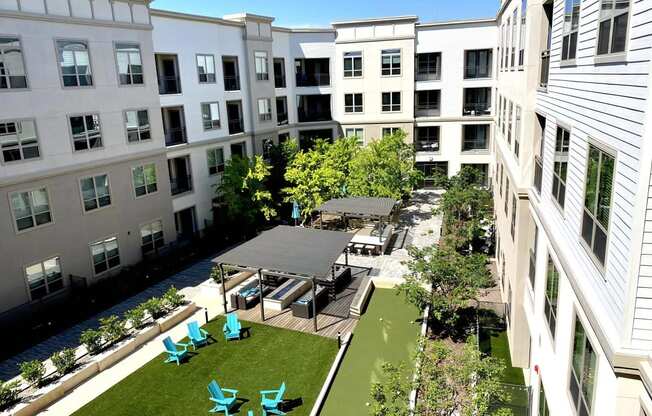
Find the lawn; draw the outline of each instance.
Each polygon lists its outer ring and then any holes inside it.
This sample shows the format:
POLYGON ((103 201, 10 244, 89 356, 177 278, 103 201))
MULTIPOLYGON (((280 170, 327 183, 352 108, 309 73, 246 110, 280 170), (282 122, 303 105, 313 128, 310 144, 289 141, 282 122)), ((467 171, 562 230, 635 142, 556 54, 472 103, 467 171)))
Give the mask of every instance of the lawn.
POLYGON ((342 363, 321 414, 323 416, 346 416, 351 415, 362 416, 370 414, 366 403, 370 401, 370 390, 372 383, 378 380, 381 373, 381 365, 386 361, 397 364, 402 361, 412 367, 421 323, 415 322, 421 317, 417 309, 407 305, 402 297, 396 295, 396 291, 388 289, 376 289, 367 310, 356 327, 352 341, 342 363))
POLYGON ((207 414, 211 406, 207 385, 214 378, 222 387, 240 390, 238 396, 246 401, 240 408, 239 415, 246 415, 247 410, 254 410, 254 414, 260 414, 260 390, 277 388, 285 380, 287 387, 286 397, 298 405, 288 414, 297 416, 309 414, 337 352, 337 342, 323 337, 243 321, 243 327, 251 327, 251 337, 226 343, 220 331, 225 320, 221 317, 203 327, 214 335, 217 342, 197 350, 197 354, 179 366, 173 363, 164 363, 164 353, 157 357, 75 413, 76 416, 93 415, 192 415, 207 414))

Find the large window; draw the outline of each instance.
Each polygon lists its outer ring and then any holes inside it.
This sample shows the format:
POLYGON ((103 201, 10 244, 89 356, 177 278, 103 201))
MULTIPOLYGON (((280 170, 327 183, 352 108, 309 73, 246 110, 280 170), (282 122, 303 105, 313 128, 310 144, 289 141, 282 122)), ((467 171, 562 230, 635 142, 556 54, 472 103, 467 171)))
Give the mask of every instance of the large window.
POLYGON ((359 145, 363 145, 364 143, 364 129, 362 128, 346 128, 345 131, 345 137, 354 137, 356 138, 359 145))
POLYGON ((463 115, 469 115, 474 116, 483 115, 487 115, 491 113, 491 88, 465 88, 464 91, 463 115))
POLYGON ((344 99, 345 97, 345 105, 344 107, 345 113, 363 113, 363 93, 354 93, 352 94, 345 94, 344 99))
POLYGON ((384 137, 389 135, 393 135, 399 132, 401 129, 397 127, 382 127, 381 131, 381 135, 384 137))
POLYGON ((582 226, 582 237, 601 265, 605 262, 607 243, 607 233, 609 224, 615 160, 612 156, 593 145, 589 145, 588 159, 587 163, 585 196, 582 226))
POLYGON ((91 253, 95 275, 99 274, 120 266, 120 258, 117 237, 113 237, 94 243, 90 245, 91 253))
POLYGON ((111 203, 111 199, 108 175, 105 174, 101 175, 93 176, 81 179, 80 183, 84 209, 87 212, 110 205, 111 203))
POLYGON ((562 127, 557 127, 555 148, 553 178, 552 192, 553 196, 563 210, 565 203, 565 198, 566 182, 568 159, 568 155, 570 140, 570 132, 562 127))
POLYGON ((102 139, 99 119, 99 115, 94 114, 74 116, 69 118, 69 121, 72 134, 73 144, 74 151, 80 151, 99 148, 102 148, 102 139))
POLYGON ((563 28, 562 51, 561 60, 574 60, 576 56, 578 39, 580 8, 580 0, 565 0, 565 8, 563 28))
POLYGON ((512 27, 510 51, 510 56, 511 66, 513 69, 516 65, 516 52, 517 42, 518 14, 518 10, 514 8, 512 19, 512 27))
POLYGON ((513 125, 513 112, 514 106, 512 101, 508 102, 507 123, 507 142, 511 145, 512 135, 513 129, 512 131, 513 125))
POLYGON ((254 53, 255 59, 255 64, 256 76, 257 80, 269 80, 268 58, 267 53, 263 51, 258 51, 254 53))
POLYGON ((214 57, 213 55, 198 54, 196 57, 197 65, 198 77, 199 83, 216 83, 216 75, 214 57))
POLYGON ((488 145, 489 139, 489 131, 490 129, 488 124, 473 124, 471 125, 464 125, 463 130, 462 151, 487 151, 489 147, 488 145))
POLYGON ((461 169, 468 168, 472 168, 477 172, 478 176, 478 181, 475 183, 479 186, 484 187, 488 187, 489 175, 489 165, 487 164, 474 163, 466 164, 465 163, 461 164, 461 169))
POLYGON ((382 50, 381 55, 381 68, 382 66, 381 74, 384 76, 397 75, 401 75, 401 53, 400 49, 390 49, 388 50, 382 50))
POLYGON ((213 102, 209 103, 201 103, 203 130, 211 130, 220 128, 220 119, 219 106, 217 102, 213 102))
POLYGON ((581 323, 576 315, 572 357, 572 362, 569 388, 574 407, 577 415, 590 415, 593 401, 597 361, 597 355, 591 344, 581 323))
POLYGON ((422 116, 440 116, 441 94, 441 90, 421 90, 415 92, 415 114, 417 117, 422 116))
POLYGON ((469 50, 465 52, 465 63, 464 78, 468 79, 481 78, 491 78, 492 58, 492 49, 484 49, 482 50, 469 50))
POLYGON ((62 79, 64 87, 80 87, 93 85, 93 83, 88 46, 86 42, 82 41, 76 41, 60 40, 56 42, 57 46, 57 50, 62 79))
POLYGON ((135 143, 143 141, 150 140, 151 138, 149 119, 147 110, 130 110, 125 112, 125 120, 128 142, 131 143, 135 143))
POLYGON ((382 92, 382 112, 401 112, 401 92, 382 92))
POLYGON ((514 153, 517 159, 519 158, 520 150, 520 139, 521 125, 522 111, 520 105, 515 105, 514 138, 514 153))
POLYGON ((543 384, 541 382, 540 386, 539 399, 539 411, 537 416, 551 416, 547 401, 543 384))
POLYGON ((440 126, 426 126, 424 127, 415 127, 415 151, 436 152, 440 152, 440 126))
POLYGON ((13 193, 10 197, 12 209, 17 230, 21 231, 47 224, 52 222, 52 216, 49 201, 48 193, 46 188, 35 189, 35 190, 13 193))
POLYGON ((236 157, 246 158, 247 156, 246 142, 239 142, 237 143, 233 143, 230 145, 231 157, 238 156, 236 157))
POLYGON ((516 222, 517 214, 517 198, 516 194, 512 194, 512 208, 511 217, 510 228, 512 239, 516 238, 515 237, 516 222))
POLYGON ((156 167, 153 163, 136 167, 132 169, 132 178, 136 197, 143 196, 157 191, 157 180, 156 167))
POLYGON ((532 218, 531 218, 529 223, 533 224, 534 232, 533 238, 529 252, 529 271, 528 275, 531 288, 533 292, 535 288, 536 266, 536 263, 538 247, 538 227, 532 218))
POLYGON ((122 43, 117 43, 115 47, 116 49, 116 56, 118 68, 119 79, 120 85, 126 85, 143 84, 143 68, 141 58, 140 48, 138 44, 122 43))
POLYGON ((21 45, 19 39, 14 37, 0 37, 0 89, 14 89, 27 88, 27 81, 21 45))
POLYGON ((362 53, 358 51, 353 52, 345 52, 343 57, 344 67, 344 78, 357 77, 362 77, 363 72, 362 61, 362 53))
POLYGON ((63 275, 61 269, 59 257, 54 257, 49 259, 30 265, 25 268, 25 272, 31 300, 36 301, 50 294, 63 289, 63 275))
POLYGON ((524 65, 525 43, 526 32, 527 14, 527 0, 521 0, 521 5, 520 12, 521 20, 519 41, 519 45, 518 66, 521 67, 524 65))
POLYGON ((544 301, 544 314, 548 323, 552 338, 554 339, 556 331, 557 312, 558 304, 559 280, 559 273, 550 255, 548 255, 547 273, 545 294, 544 301))
POLYGON ((158 220, 151 223, 144 225, 140 228, 141 242, 142 253, 145 254, 149 253, 163 247, 164 243, 163 228, 163 224, 161 220, 158 220))
POLYGON ((272 119, 271 99, 267 98, 258 99, 258 112, 260 121, 268 121, 272 119))
POLYGON ((441 54, 439 51, 434 53, 423 53, 417 54, 416 63, 417 69, 416 67, 417 72, 416 77, 418 81, 423 80, 437 80, 441 79, 441 54))
POLYGON ((600 24, 599 28, 597 52, 600 55, 623 52, 625 51, 627 39, 627 34, 630 0, 601 0, 600 24))
POLYGON ((34 120, 22 120, 20 121, 8 121, 0 122, 0 149, 2 153, 2 159, 5 163, 37 158, 40 156, 40 150, 34 120))
POLYGON ((224 172, 225 165, 223 148, 219 147, 217 148, 209 149, 207 152, 207 161, 208 165, 209 175, 213 175, 224 172))

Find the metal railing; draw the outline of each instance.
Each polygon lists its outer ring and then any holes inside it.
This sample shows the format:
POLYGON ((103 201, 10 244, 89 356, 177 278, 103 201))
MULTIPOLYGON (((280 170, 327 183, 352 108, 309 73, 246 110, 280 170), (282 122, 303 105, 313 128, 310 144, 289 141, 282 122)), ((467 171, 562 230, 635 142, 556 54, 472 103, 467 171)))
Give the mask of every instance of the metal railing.
POLYGON ((330 85, 330 73, 296 73, 296 85, 299 87, 322 86, 326 86, 330 85))
POLYGON ((274 78, 275 82, 275 88, 286 88, 286 77, 283 75, 276 75, 276 73, 274 78))
POLYGON ((434 70, 433 71, 421 72, 417 71, 415 75, 416 80, 419 81, 426 81, 439 80, 441 79, 441 75, 440 71, 434 70))
POLYGON ((540 88, 547 88, 549 80, 549 76, 550 54, 550 50, 544 50, 541 55, 541 67, 540 88))
POLYGON ((229 134, 235 134, 244 132, 244 124, 242 119, 230 119, 229 121, 228 119, 229 134))
POLYGON ((240 90, 240 86, 239 77, 237 76, 229 76, 225 75, 224 78, 224 82, 225 90, 228 91, 235 91, 240 90))
POLYGON ((158 76, 159 94, 163 95, 166 94, 177 94, 181 93, 181 82, 179 76, 158 76))
POLYGON ((439 140, 417 140, 414 144, 415 151, 436 152, 440 151, 440 145, 439 140))
POLYGON ((419 116, 426 117, 439 116, 441 113, 440 108, 438 104, 415 104, 415 114, 418 118, 419 116))
POLYGON ((489 103, 465 103, 463 107, 463 115, 478 116, 491 114, 491 108, 489 103))
POLYGON ((166 129, 164 134, 165 136, 165 142, 166 146, 171 146, 185 143, 187 142, 185 129, 182 127, 178 127, 176 128, 172 128, 166 129))
POLYGON ((281 113, 277 113, 277 124, 279 125, 283 125, 288 124, 288 114, 287 112, 283 112, 281 113))
POLYGON ((193 189, 192 182, 192 175, 188 174, 188 175, 170 178, 171 192, 172 196, 191 191, 193 189))
POLYGON ((298 122, 311 122, 324 121, 328 121, 332 120, 332 117, 330 111, 310 112, 302 108, 299 108, 298 113, 298 122))

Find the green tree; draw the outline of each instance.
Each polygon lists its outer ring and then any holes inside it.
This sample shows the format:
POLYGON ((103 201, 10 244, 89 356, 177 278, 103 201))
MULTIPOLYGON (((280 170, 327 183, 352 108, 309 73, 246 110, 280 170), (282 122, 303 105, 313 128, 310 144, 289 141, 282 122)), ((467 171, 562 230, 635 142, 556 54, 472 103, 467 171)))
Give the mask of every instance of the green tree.
POLYGON ((406 371, 404 363, 397 366, 390 363, 386 362, 382 364, 382 379, 378 382, 373 383, 371 389, 371 405, 370 414, 373 416, 409 416, 410 412, 408 399, 414 385, 410 377, 411 373, 406 371))
POLYGON ((230 221, 239 223, 246 232, 254 230, 263 220, 269 220, 276 215, 270 191, 266 187, 266 180, 271 172, 269 166, 259 155, 252 158, 242 158, 237 156, 230 159, 226 164, 221 183, 216 189, 226 208, 226 215, 230 221))
POLYGON ((351 163, 351 171, 347 181, 350 194, 357 196, 386 197, 397 199, 408 197, 421 178, 421 174, 414 166, 415 155, 413 147, 404 141, 406 136, 404 132, 400 131, 392 135, 387 135, 380 139, 371 142, 357 154, 351 163))
POLYGON ((276 205, 280 205, 283 199, 283 195, 282 191, 290 185, 285 178, 285 173, 290 163, 298 152, 298 141, 291 139, 283 142, 277 145, 271 145, 269 153, 270 174, 267 180, 267 187, 272 195, 272 199, 276 205))
POLYGON ((460 309, 468 306, 469 300, 474 299, 478 296, 479 290, 491 284, 491 274, 487 266, 487 257, 482 254, 463 255, 447 245, 433 246, 422 248, 411 247, 407 250, 411 259, 406 262, 409 272, 404 277, 404 282, 398 286, 399 293, 403 294, 408 302, 423 310, 426 306, 431 305, 430 315, 441 323, 452 326, 457 323, 460 309))

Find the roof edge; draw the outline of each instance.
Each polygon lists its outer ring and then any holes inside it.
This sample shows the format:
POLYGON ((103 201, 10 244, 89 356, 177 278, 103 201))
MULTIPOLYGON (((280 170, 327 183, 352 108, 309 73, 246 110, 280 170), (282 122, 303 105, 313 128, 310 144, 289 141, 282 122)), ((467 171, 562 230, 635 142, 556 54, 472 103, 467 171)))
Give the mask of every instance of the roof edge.
POLYGON ((341 26, 363 24, 378 22, 382 22, 382 23, 403 21, 408 22, 418 22, 418 15, 405 15, 403 16, 393 16, 374 18, 357 19, 353 20, 332 22, 331 25, 334 26, 341 26))
POLYGON ((417 28, 430 27, 442 26, 457 25, 480 24, 484 23, 489 24, 496 23, 496 17, 488 18, 468 19, 453 20, 441 21, 428 22, 422 23, 417 23, 417 28))
POLYGON ((150 9, 150 15, 152 16, 179 19, 196 21, 210 23, 215 23, 233 26, 242 27, 245 25, 243 22, 233 20, 229 20, 217 17, 208 16, 185 13, 173 11, 158 9, 150 9))

